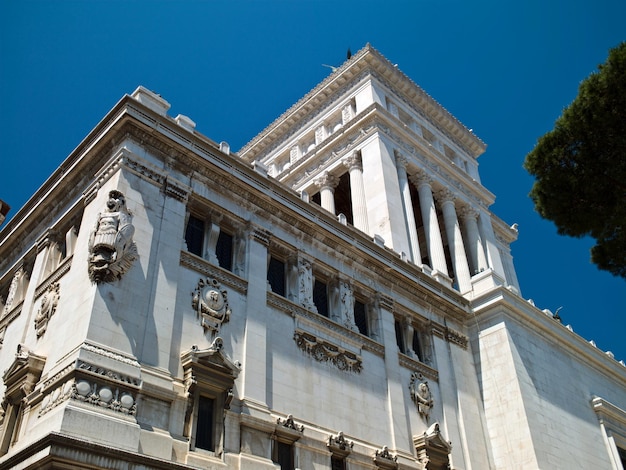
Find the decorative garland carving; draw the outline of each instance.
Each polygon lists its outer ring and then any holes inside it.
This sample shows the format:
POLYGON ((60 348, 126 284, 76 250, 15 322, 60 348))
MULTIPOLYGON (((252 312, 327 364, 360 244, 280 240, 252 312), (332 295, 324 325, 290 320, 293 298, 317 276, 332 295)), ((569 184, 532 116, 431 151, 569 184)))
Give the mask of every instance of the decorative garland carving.
POLYGON ((60 287, 58 282, 54 282, 49 287, 43 297, 41 305, 34 321, 37 338, 41 337, 45 332, 50 319, 56 310, 60 296, 59 291, 60 287))
POLYGON ((43 398, 38 416, 42 416, 54 408, 72 397, 74 385, 74 379, 68 381, 56 388, 48 392, 43 398))
POLYGON ((301 350, 310 355, 318 362, 329 362, 342 371, 348 371, 360 373, 362 369, 362 361, 360 357, 344 349, 315 337, 311 334, 300 331, 294 332, 294 339, 297 345, 301 350))
POLYGON ((93 283, 109 283, 120 279, 127 272, 138 257, 137 248, 133 240, 134 228, 131 221, 132 217, 126 206, 125 196, 117 190, 111 190, 109 194, 105 212, 100 214, 89 240, 89 277, 93 283))
POLYGON ((219 282, 215 279, 207 278, 206 280, 200 279, 196 288, 192 293, 192 306, 201 320, 201 324, 205 330, 218 331, 221 325, 228 322, 231 312, 227 299, 227 290, 220 290, 221 286, 219 282))

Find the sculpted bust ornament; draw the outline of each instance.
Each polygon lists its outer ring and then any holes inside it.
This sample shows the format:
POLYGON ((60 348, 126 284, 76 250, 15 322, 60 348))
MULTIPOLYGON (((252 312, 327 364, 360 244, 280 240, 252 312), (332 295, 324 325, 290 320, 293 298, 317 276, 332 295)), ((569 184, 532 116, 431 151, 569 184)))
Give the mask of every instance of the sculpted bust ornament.
POLYGON ((130 268, 138 256, 136 245, 133 241, 134 227, 131 222, 131 215, 127 208, 124 195, 116 190, 111 190, 109 194, 105 212, 99 214, 95 227, 90 236, 89 245, 89 277, 93 283, 109 283, 120 279, 130 268))

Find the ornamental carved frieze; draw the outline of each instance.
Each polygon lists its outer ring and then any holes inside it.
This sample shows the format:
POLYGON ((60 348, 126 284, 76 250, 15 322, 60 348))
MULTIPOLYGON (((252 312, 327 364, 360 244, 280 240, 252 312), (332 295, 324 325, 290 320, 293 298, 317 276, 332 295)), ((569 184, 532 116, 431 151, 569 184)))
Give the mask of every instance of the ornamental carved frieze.
POLYGON ((135 397, 131 393, 119 389, 108 384, 100 384, 94 381, 83 379, 78 379, 72 385, 71 398, 82 402, 124 414, 134 416, 137 410, 136 401, 135 397))
POLYGON ((360 357, 340 347, 318 338, 308 333, 301 331, 296 331, 294 335, 294 339, 298 347, 307 354, 311 356, 318 362, 325 362, 333 365, 340 370, 345 371, 360 373, 362 369, 362 361, 360 357))
POLYGON ((409 388, 411 398, 416 405, 420 416, 428 422, 429 418, 430 412, 434 405, 434 401, 428 383, 425 378, 421 373, 414 372, 411 377, 409 388))
POLYGON ((109 198, 104 212, 99 214, 96 224, 90 236, 89 243, 88 273, 92 282, 97 284, 113 282, 120 279, 127 272, 138 257, 137 248, 133 238, 135 229, 132 223, 132 217, 126 206, 125 196, 117 190, 111 190, 109 194, 109 198))
POLYGON ((55 312, 56 310, 60 295, 59 294, 59 283, 54 281, 48 288, 44 294, 41 304, 34 321, 37 338, 41 337, 45 332, 49 321, 55 312))
POLYGON ((227 291, 221 289, 221 284, 215 279, 207 278, 205 279, 200 279, 196 288, 192 293, 192 306, 197 313, 202 325, 205 330, 218 331, 221 325, 228 322, 231 312, 227 299, 227 291))

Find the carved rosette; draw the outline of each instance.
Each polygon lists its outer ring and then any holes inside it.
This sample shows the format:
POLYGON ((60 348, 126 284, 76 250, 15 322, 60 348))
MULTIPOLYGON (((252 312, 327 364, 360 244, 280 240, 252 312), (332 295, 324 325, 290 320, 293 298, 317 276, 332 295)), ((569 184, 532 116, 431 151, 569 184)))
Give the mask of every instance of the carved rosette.
POLYGON ((344 349, 315 337, 314 335, 300 331, 295 331, 294 338, 298 347, 303 351, 314 358, 317 362, 327 362, 335 366, 340 370, 360 373, 362 369, 362 362, 360 357, 344 349))
POLYGON ((53 314, 55 313, 59 299, 59 282, 54 282, 47 289, 43 297, 41 305, 34 321, 37 337, 41 337, 45 332, 49 321, 53 314))
POLYGON ((113 282, 120 279, 127 272, 138 257, 136 244, 133 240, 134 230, 132 223, 132 217, 126 206, 125 196, 117 190, 111 190, 109 194, 109 198, 107 202, 105 212, 99 214, 95 227, 90 236, 89 243, 88 274, 92 282, 97 284, 113 282))
POLYGON ((218 331, 221 325, 228 322, 231 312, 227 299, 227 290, 221 290, 221 284, 215 279, 208 278, 206 279, 200 279, 196 288, 192 293, 192 306, 197 313, 202 325, 205 330, 218 331))
POLYGON ((417 372, 413 372, 409 386, 411 398, 417 406, 419 415, 428 422, 431 409, 434 405, 434 401, 428 383, 422 374, 417 372))

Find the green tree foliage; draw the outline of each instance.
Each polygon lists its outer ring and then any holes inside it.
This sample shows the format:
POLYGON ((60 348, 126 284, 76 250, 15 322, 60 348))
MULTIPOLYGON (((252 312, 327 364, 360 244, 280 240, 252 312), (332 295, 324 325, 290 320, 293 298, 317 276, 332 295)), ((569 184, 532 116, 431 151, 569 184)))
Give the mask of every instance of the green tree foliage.
POLYGON ((556 224, 559 234, 579 237, 590 235, 598 242, 591 250, 592 261, 601 269, 626 279, 626 41, 610 51, 606 63, 600 65, 598 70, 581 83, 577 97, 556 121, 554 129, 540 138, 536 146, 526 157, 524 168, 537 178, 530 194, 540 215, 556 224))

